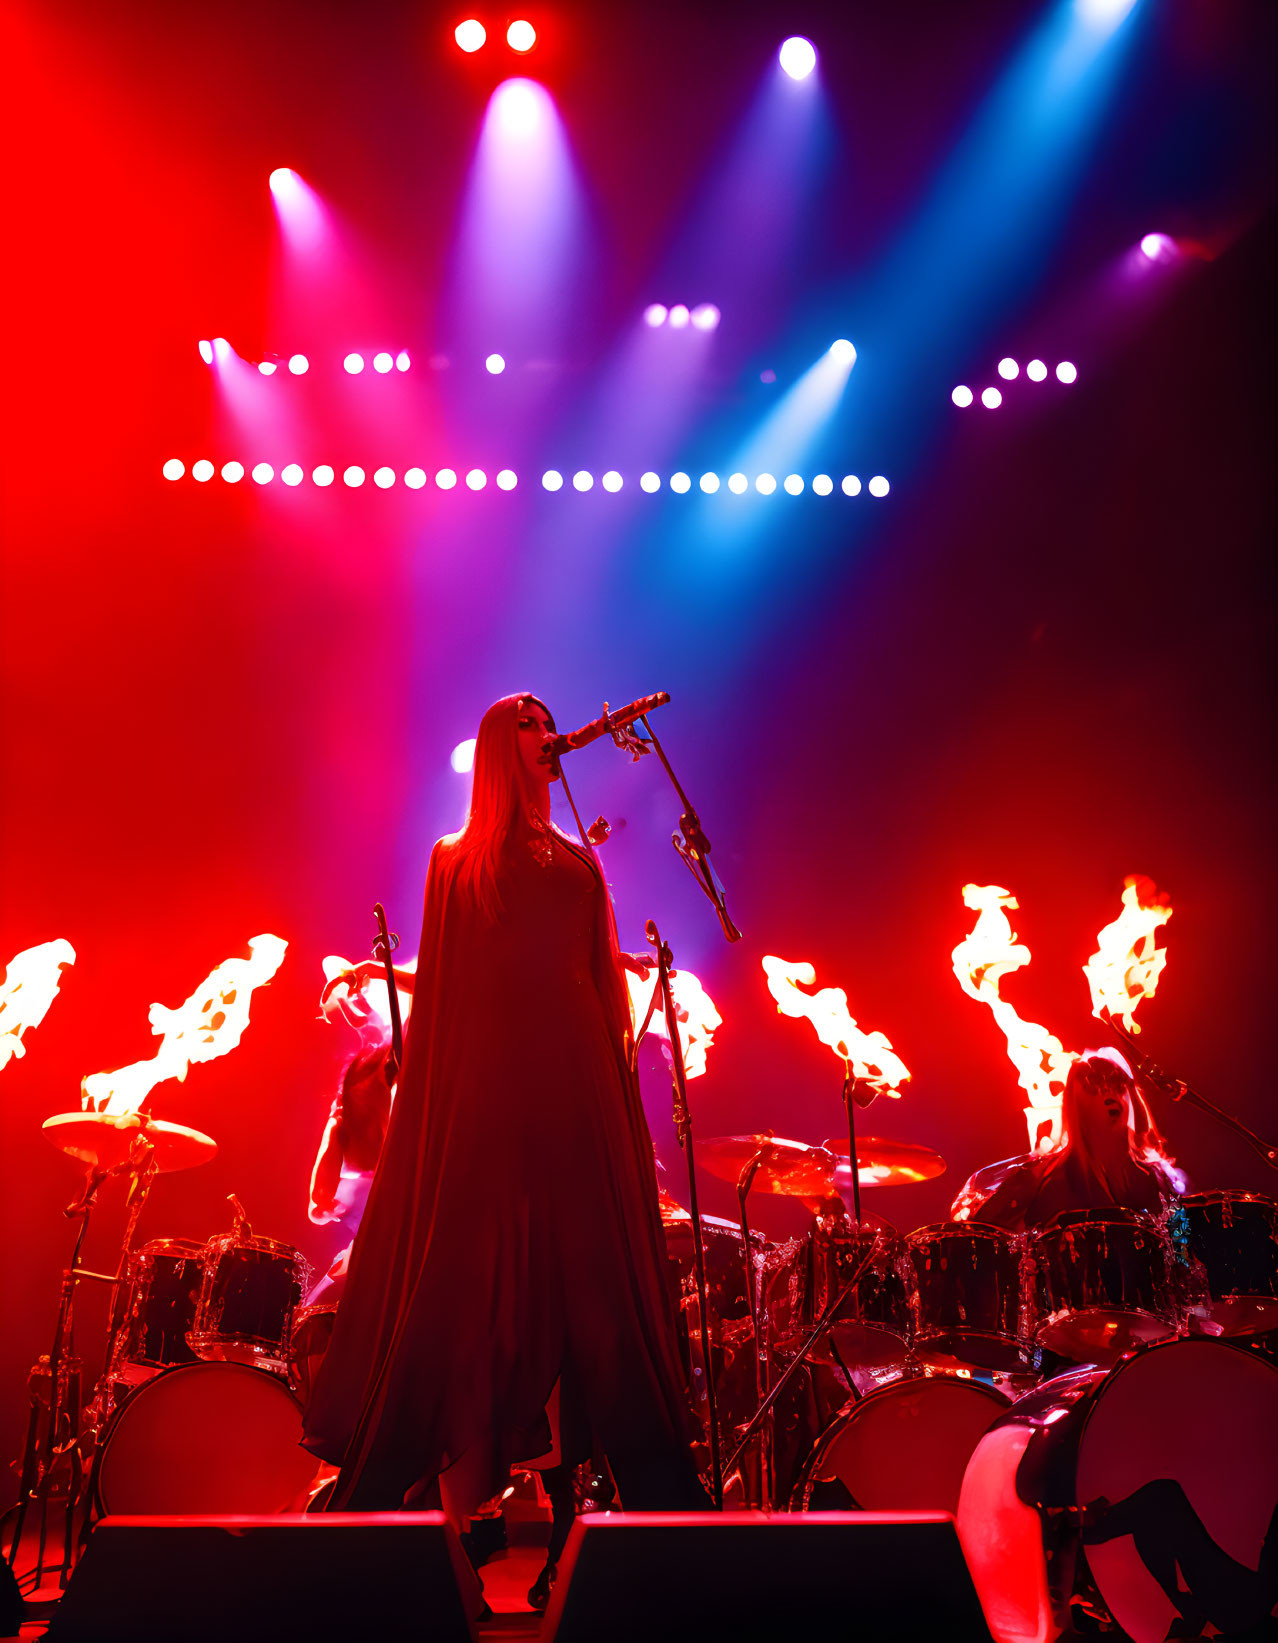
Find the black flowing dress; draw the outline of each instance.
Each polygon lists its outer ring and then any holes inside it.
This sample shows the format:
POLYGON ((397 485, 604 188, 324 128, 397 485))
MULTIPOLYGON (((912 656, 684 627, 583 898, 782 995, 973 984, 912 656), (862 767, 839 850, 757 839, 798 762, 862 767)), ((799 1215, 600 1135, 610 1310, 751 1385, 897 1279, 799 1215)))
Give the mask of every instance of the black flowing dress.
POLYGON ((650 1137, 628 1055, 629 1015, 606 886, 593 856, 555 834, 548 864, 520 840, 512 844, 502 879, 503 913, 489 921, 459 881, 454 845, 442 839, 432 854, 405 1059, 380 1163, 351 1256, 347 1286, 305 1419, 305 1447, 342 1468, 330 1509, 390 1509, 477 1444, 491 1445, 494 1493, 513 1462, 542 1455, 549 1447, 545 1405, 559 1381, 563 1461, 586 1459, 592 1437, 614 1461, 686 1463, 691 1422, 675 1336, 650 1137))

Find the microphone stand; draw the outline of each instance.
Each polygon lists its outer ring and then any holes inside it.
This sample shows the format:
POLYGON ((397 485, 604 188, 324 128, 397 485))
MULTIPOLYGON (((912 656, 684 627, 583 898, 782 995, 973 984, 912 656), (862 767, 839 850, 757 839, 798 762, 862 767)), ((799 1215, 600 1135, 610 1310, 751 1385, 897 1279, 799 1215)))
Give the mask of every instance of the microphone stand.
MULTIPOLYGON (((679 829, 672 836, 672 844, 702 890, 714 907, 726 939, 731 943, 741 939, 741 931, 736 927, 727 910, 725 889, 709 859, 711 846, 702 828, 699 816, 679 781, 660 742, 644 713, 638 720, 646 730, 652 750, 656 752, 683 806, 679 829)), ((641 747, 645 745, 640 737, 634 741, 641 747)))
MULTIPOLYGON (((742 1233, 746 1290, 753 1334, 757 1407, 762 1407, 769 1391, 770 1369, 767 1340, 761 1328, 762 1301, 756 1276, 747 1207, 747 1199, 757 1172, 770 1149, 766 1140, 742 1169, 737 1186, 740 1225, 742 1233)), ((761 1510, 775 1509, 775 1423, 770 1418, 762 1432, 759 1487, 761 1510)))
POLYGON ((1278 1169, 1278 1144, 1265 1139, 1240 1120, 1191 1088, 1184 1080, 1177 1078, 1139 1050, 1132 1035, 1117 1023, 1106 1011, 1098 1017, 1123 1047, 1139 1077, 1149 1086, 1174 1101, 1184 1101, 1204 1112, 1218 1123, 1242 1136, 1271 1168, 1278 1169))
POLYGON ((399 946, 399 936, 389 932, 384 906, 379 901, 373 908, 379 931, 373 943, 372 955, 383 962, 386 972, 392 1035, 391 1051, 384 1064, 385 1079, 388 1086, 393 1086, 403 1061, 403 1034, 397 987, 392 958, 393 951, 399 946))

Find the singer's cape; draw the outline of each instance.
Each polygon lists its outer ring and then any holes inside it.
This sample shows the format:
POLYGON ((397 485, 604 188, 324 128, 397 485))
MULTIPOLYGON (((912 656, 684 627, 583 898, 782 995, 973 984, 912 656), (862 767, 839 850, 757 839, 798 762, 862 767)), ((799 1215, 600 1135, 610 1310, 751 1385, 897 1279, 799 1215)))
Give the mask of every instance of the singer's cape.
POLYGON ((689 1417, 677 1345, 650 1137, 627 1052, 630 1022, 606 887, 593 856, 555 834, 550 865, 542 865, 523 841, 513 845, 502 882, 503 914, 487 921, 459 880, 455 850, 445 839, 432 852, 405 1059, 381 1160, 351 1258, 347 1287, 305 1420, 306 1447, 343 1468, 330 1509, 387 1509, 475 1445, 492 1443, 493 1493, 503 1484, 510 1462, 542 1455, 549 1446, 544 1406, 559 1380, 563 1460, 584 1460, 592 1437, 611 1455, 649 1458, 686 1451, 689 1417))

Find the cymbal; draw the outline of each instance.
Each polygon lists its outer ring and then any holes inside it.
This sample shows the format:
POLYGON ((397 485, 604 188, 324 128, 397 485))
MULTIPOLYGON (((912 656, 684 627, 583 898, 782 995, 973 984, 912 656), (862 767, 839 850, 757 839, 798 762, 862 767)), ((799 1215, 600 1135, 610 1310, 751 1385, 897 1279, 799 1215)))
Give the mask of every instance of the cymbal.
POLYGON ((818 1198, 830 1193, 836 1162, 836 1155, 826 1148, 767 1134, 750 1134, 741 1136, 716 1137, 700 1143, 698 1150, 700 1161, 715 1176, 735 1184, 748 1163, 762 1149, 763 1157, 752 1183, 755 1190, 801 1198, 818 1198))
MULTIPOLYGON (((857 1136, 858 1181, 861 1187, 915 1183, 940 1176, 948 1168, 945 1159, 936 1151, 920 1144, 869 1136, 857 1136)), ((848 1156, 838 1152, 834 1177, 836 1189, 851 1191, 851 1168, 848 1156)), ((827 1140, 825 1146, 833 1151, 837 1150, 839 1142, 827 1140)))
POLYGON ((125 1162, 138 1136, 143 1133, 154 1148, 154 1163, 159 1172, 171 1172, 210 1162, 217 1153, 217 1145, 209 1135, 183 1125, 137 1113, 116 1114, 76 1111, 55 1115, 44 1122, 41 1128, 52 1145, 70 1156, 94 1167, 109 1169, 125 1162))

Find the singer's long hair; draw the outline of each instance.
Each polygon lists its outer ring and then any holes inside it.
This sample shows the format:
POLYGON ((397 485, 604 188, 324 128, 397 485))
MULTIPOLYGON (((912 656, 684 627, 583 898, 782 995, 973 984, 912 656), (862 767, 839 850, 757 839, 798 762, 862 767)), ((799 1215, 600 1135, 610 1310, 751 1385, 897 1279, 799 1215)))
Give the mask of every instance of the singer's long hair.
POLYGON ((1184 1178, 1176 1167, 1150 1111, 1133 1078, 1128 1063, 1117 1050, 1104 1048, 1086 1051, 1070 1068, 1062 1096, 1062 1137, 1060 1150, 1068 1151, 1079 1168, 1094 1179, 1107 1183, 1118 1202, 1130 1201, 1130 1178, 1116 1182, 1103 1167, 1091 1146, 1081 1114, 1081 1099, 1084 1093, 1099 1097, 1108 1092, 1127 1098, 1127 1156, 1120 1170, 1128 1178, 1134 1165, 1152 1169, 1178 1191, 1184 1191, 1184 1178))
POLYGON ((518 718, 531 705, 542 709, 554 730, 554 716, 541 700, 527 692, 499 698, 483 715, 477 732, 470 803, 466 822, 451 844, 458 863, 459 882, 467 887, 477 906, 491 919, 499 918, 503 907, 501 892, 502 864, 512 846, 526 840, 534 830, 534 791, 518 749, 518 718))

